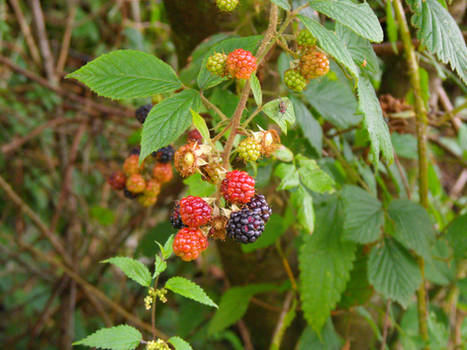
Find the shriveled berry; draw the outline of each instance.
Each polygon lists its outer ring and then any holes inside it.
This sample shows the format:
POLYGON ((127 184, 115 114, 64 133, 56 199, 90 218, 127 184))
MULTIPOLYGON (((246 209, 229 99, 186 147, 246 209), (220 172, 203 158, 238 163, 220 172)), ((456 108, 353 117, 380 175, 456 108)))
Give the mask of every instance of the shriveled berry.
POLYGON ((147 105, 143 105, 136 109, 135 114, 136 119, 142 124, 144 123, 149 113, 153 106, 152 104, 145 104, 147 105))
POLYGON ((329 61, 326 55, 319 51, 313 51, 301 57, 300 62, 300 73, 304 78, 308 80, 322 76, 329 72, 329 61))
POLYGON ((261 152, 264 156, 268 157, 277 150, 280 145, 280 137, 276 130, 272 129, 268 129, 270 130, 265 131, 262 133, 261 142, 261 152))
POLYGON ((223 178, 226 171, 225 170, 220 163, 215 162, 211 162, 202 166, 200 169, 202 174, 202 178, 203 180, 213 184, 217 184, 220 183, 223 178))
POLYGON ((222 77, 226 76, 226 67, 227 55, 223 53, 215 53, 210 56, 209 57, 206 63, 206 67, 208 71, 215 75, 222 77))
POLYGON ((123 172, 127 175, 125 176, 130 176, 134 174, 136 174, 140 172, 141 168, 139 165, 139 155, 135 154, 131 155, 125 159, 123 166, 123 172))
POLYGON ((131 192, 136 194, 140 193, 144 191, 146 187, 146 183, 142 175, 138 174, 134 174, 130 176, 129 176, 126 182, 126 189, 131 192))
POLYGON ((169 146, 165 147, 162 148, 154 152, 153 151, 153 156, 161 163, 167 163, 171 161, 173 159, 175 151, 173 147, 170 144, 169 146))
POLYGON ((194 174, 198 168, 197 163, 198 157, 196 151, 198 148, 198 144, 195 142, 191 142, 187 144, 180 147, 175 154, 174 164, 176 169, 182 177, 187 177, 194 174))
POLYGON ((170 163, 156 163, 153 169, 153 177, 161 183, 165 183, 170 181, 173 177, 173 173, 172 166, 170 163))
POLYGON ((193 129, 189 131, 187 135, 187 140, 190 141, 201 143, 202 143, 203 139, 201 134, 198 129, 193 129))
POLYGON ((126 177, 124 173, 121 171, 116 171, 109 176, 108 181, 108 182, 113 189, 118 190, 122 190, 125 186, 126 181, 126 177))
POLYGON ((265 224, 268 221, 272 213, 272 211, 269 205, 266 200, 265 196, 261 194, 257 194, 247 203, 247 207, 249 208, 256 213, 260 215, 264 222, 265 224))
POLYGON ((185 224, 184 226, 180 213, 180 204, 178 203, 176 203, 173 208, 169 216, 169 220, 174 228, 179 229, 180 229, 187 226, 185 224))
POLYGON ((227 232, 228 236, 242 243, 253 243, 260 237, 264 230, 264 222, 260 214, 256 211, 249 208, 246 206, 239 211, 232 212, 229 220, 227 226, 227 232))
POLYGON ((200 253, 208 247, 208 243, 207 239, 204 235, 200 229, 194 228, 181 228, 177 233, 174 239, 173 246, 173 250, 175 254, 185 261, 190 261, 195 259, 199 257, 200 253))
POLYGON ((254 137, 249 137, 245 139, 239 144, 239 145, 237 149, 239 156, 246 162, 256 161, 261 155, 261 143, 254 137))
POLYGON ((239 2, 239 0, 216 0, 217 8, 218 6, 219 10, 227 12, 233 11, 237 6, 239 2))
POLYGON ((228 72, 233 78, 242 79, 249 79, 252 73, 256 70, 257 66, 257 61, 255 56, 249 51, 242 49, 236 49, 228 55, 226 63, 226 68, 228 72))
POLYGON ((304 76, 301 75, 299 71, 292 69, 288 69, 284 74, 284 82, 287 87, 291 90, 296 92, 300 92, 303 91, 306 86, 307 82, 304 76))
POLYGON ((190 227, 198 227, 207 224, 211 220, 212 216, 212 209, 206 201, 199 197, 192 196, 188 196, 180 200, 180 213, 182 220, 184 224, 190 227))
POLYGON ((255 194, 255 181, 249 174, 243 171, 235 170, 227 173, 225 178, 221 184, 221 192, 226 200, 232 203, 240 203, 238 204, 248 203, 255 194))
POLYGON ((219 215, 219 216, 214 217, 211 222, 211 227, 208 234, 208 237, 214 239, 225 240, 226 234, 226 227, 228 220, 228 218, 224 216, 219 215))

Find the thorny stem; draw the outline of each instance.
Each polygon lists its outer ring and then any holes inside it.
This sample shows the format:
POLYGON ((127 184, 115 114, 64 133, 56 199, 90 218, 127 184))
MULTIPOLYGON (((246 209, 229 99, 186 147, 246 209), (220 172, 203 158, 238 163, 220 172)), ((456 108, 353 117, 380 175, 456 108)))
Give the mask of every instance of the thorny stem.
MULTIPOLYGON (((417 134, 418 156, 419 179, 419 200, 421 205, 427 209, 429 205, 428 200, 428 168, 427 145, 427 128, 428 122, 426 110, 422 95, 419 67, 414 47, 403 7, 401 0, 394 0, 394 7, 404 48, 407 63, 409 71, 410 82, 414 93, 417 134)), ((424 270, 424 259, 419 256, 418 261, 422 277, 422 282, 418 291, 418 317, 420 334, 425 343, 425 350, 429 350, 428 339, 429 341, 427 322, 427 309, 424 270)))

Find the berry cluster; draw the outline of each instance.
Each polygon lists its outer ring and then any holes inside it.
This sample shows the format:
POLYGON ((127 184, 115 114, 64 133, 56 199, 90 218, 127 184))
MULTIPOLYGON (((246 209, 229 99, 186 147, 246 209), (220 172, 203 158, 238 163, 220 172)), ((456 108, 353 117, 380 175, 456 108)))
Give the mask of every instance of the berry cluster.
POLYGON ((223 53, 214 53, 207 59, 206 68, 213 74, 222 77, 229 76, 238 79, 249 79, 252 73, 256 72, 257 64, 256 57, 249 51, 240 48, 231 52, 227 55, 223 53))
POLYGON ((316 46, 316 40, 308 30, 305 29, 300 31, 297 37, 298 51, 299 60, 298 64, 295 64, 295 67, 288 70, 284 73, 284 82, 287 87, 293 91, 298 92, 302 92, 310 80, 327 74, 329 70, 329 61, 327 55, 321 51, 316 46))

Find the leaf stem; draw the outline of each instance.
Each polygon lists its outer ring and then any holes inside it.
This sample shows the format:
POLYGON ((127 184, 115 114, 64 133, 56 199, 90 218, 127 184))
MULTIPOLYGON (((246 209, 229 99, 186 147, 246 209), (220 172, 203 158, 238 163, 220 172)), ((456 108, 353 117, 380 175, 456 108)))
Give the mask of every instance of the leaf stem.
MULTIPOLYGON (((156 307, 157 299, 158 297, 156 296, 153 303, 151 313, 151 326, 152 330, 153 340, 157 340, 156 339, 157 336, 155 323, 156 319, 156 307)), ((157 276, 154 283, 154 290, 157 290, 159 278, 159 276, 157 276)))
MULTIPOLYGON (((423 101, 418 61, 405 14, 401 0, 393 0, 396 17, 399 24, 399 29, 404 48, 407 63, 409 70, 410 83, 413 90, 415 106, 418 151, 419 183, 419 200, 421 205, 427 209, 429 205, 428 200, 428 168, 427 145, 427 131, 428 119, 424 101, 423 101)), ((424 271, 424 263, 423 258, 419 257, 418 261, 422 277, 422 282, 418 292, 418 312, 419 330, 422 338, 426 344, 424 348, 426 350, 430 348, 428 344, 427 310, 424 271)))
POLYGON ((202 91, 200 91, 200 97, 207 107, 213 110, 219 115, 222 120, 227 120, 229 119, 221 110, 205 97, 202 91))

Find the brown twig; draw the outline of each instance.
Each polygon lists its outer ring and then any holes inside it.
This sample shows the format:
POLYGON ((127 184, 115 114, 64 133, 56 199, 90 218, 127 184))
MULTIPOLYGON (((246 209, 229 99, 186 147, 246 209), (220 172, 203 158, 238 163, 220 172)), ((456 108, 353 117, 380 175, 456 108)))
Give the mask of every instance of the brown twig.
POLYGON ((241 337, 242 337, 244 348, 246 350, 254 350, 254 347, 252 342, 250 333, 243 320, 238 320, 237 325, 241 337))
POLYGON ((286 319, 287 314, 291 311, 291 304, 295 296, 295 292, 291 290, 287 294, 283 304, 282 310, 279 317, 272 339, 271 345, 269 349, 272 350, 279 350, 282 342, 283 336, 286 330, 290 323, 286 319))
POLYGON ((77 4, 76 0, 68 0, 68 7, 70 8, 70 12, 67 18, 65 31, 63 35, 61 48, 57 64, 56 74, 59 76, 63 73, 68 55, 69 49, 75 17, 77 12, 77 4))

